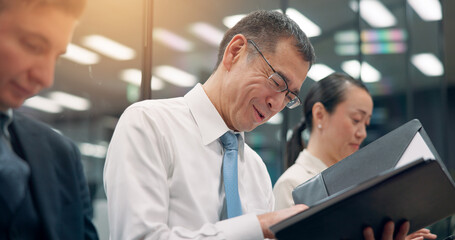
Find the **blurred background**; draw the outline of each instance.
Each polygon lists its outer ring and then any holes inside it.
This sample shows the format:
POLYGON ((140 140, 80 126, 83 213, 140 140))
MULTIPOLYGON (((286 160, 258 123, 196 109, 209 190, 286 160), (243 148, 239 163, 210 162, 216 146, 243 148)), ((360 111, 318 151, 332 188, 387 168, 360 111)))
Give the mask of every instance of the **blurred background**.
MULTIPOLYGON (((105 197, 102 180, 103 168, 107 148, 118 119, 126 107, 139 100, 148 98, 157 99, 183 96, 198 82, 203 83, 210 76, 216 62, 218 45, 225 31, 235 24, 245 14, 258 9, 284 11, 297 22, 309 37, 315 48, 317 59, 302 87, 300 96, 303 100, 308 89, 314 83, 334 71, 344 72, 365 82, 373 97, 374 110, 365 145, 410 120, 416 118, 420 120, 442 159, 453 175, 455 168, 455 129, 448 124, 455 122, 455 15, 455 0, 247 0, 214 1, 208 0, 89 0, 86 9, 67 52, 58 62, 53 87, 28 100, 20 110, 51 125, 55 130, 73 139, 79 147, 91 193, 95 212, 94 220, 102 239, 108 239, 108 228, 105 197)), ((302 107, 291 110, 284 110, 269 121, 246 135, 247 142, 265 161, 273 184, 283 171, 283 161, 285 141, 293 126, 299 122, 302 116, 302 107)), ((446 236, 452 234, 454 221, 449 218, 438 229, 446 236)))

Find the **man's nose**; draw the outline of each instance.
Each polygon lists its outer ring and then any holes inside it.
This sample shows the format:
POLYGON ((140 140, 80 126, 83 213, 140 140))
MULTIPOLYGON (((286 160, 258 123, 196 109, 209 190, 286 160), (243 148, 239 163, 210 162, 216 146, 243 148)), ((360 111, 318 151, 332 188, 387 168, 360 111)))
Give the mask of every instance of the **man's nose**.
POLYGON ((277 112, 281 111, 285 106, 285 101, 287 92, 285 91, 283 92, 274 92, 269 96, 268 96, 266 101, 268 106, 272 111, 277 112))

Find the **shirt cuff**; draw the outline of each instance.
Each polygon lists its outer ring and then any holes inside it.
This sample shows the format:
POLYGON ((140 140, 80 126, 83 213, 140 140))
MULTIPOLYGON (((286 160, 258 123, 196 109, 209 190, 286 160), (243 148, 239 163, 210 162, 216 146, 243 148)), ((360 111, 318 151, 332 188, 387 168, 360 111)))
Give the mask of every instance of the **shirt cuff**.
POLYGON ((227 240, 262 240, 264 239, 261 226, 257 217, 255 214, 248 214, 240 216, 221 221, 216 223, 217 228, 221 230, 225 235, 227 240))

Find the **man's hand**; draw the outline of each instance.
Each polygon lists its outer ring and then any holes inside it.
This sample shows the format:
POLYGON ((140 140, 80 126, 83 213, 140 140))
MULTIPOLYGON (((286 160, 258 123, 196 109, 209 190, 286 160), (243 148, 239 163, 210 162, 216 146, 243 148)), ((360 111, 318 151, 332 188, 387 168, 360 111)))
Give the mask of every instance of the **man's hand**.
MULTIPOLYGON (((394 228, 394 222, 390 221, 385 224, 383 231, 381 240, 405 240, 410 227, 410 225, 408 221, 407 221, 400 226, 399 231, 395 237, 396 238, 393 238, 394 228)), ((366 227, 363 232, 365 240, 375 240, 374 235, 373 229, 370 227, 366 227)))
POLYGON ((307 206, 302 204, 298 204, 289 208, 284 209, 264 214, 256 216, 258 217, 263 232, 264 238, 268 238, 272 239, 275 238, 274 234, 270 231, 269 227, 289 217, 305 210, 309 208, 307 206))

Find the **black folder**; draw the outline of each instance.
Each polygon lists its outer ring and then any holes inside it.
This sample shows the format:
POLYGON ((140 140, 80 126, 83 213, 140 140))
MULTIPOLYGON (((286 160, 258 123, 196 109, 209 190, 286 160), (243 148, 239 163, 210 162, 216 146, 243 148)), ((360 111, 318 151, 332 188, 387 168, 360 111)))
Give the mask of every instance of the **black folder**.
POLYGON ((350 187, 331 196, 305 211, 295 215, 271 227, 271 229, 279 240, 294 239, 315 239, 319 240, 350 239, 363 239, 362 230, 367 226, 371 226, 375 231, 376 239, 380 239, 384 223, 391 219, 398 225, 408 219, 411 224, 410 233, 455 213, 455 187, 453 182, 439 162, 435 160, 427 160, 419 159, 396 169, 389 170, 370 180, 358 185, 350 187))
POLYGON ((411 231, 417 230, 455 213, 455 189, 454 184, 434 147, 420 122, 415 119, 405 124, 368 145, 297 187, 293 192, 294 202, 309 205, 310 209, 283 221, 271 227, 279 239, 362 239, 362 229, 367 225, 380 232, 385 221, 389 219, 397 223, 406 219, 411 222, 411 231))
POLYGON ((414 119, 392 131, 339 162, 297 187, 292 193, 295 204, 304 204, 311 206, 320 201, 336 193, 354 185, 357 185, 372 178, 377 176, 385 171, 393 169, 406 163, 420 158, 435 159, 440 162, 440 158, 419 120, 414 119))

